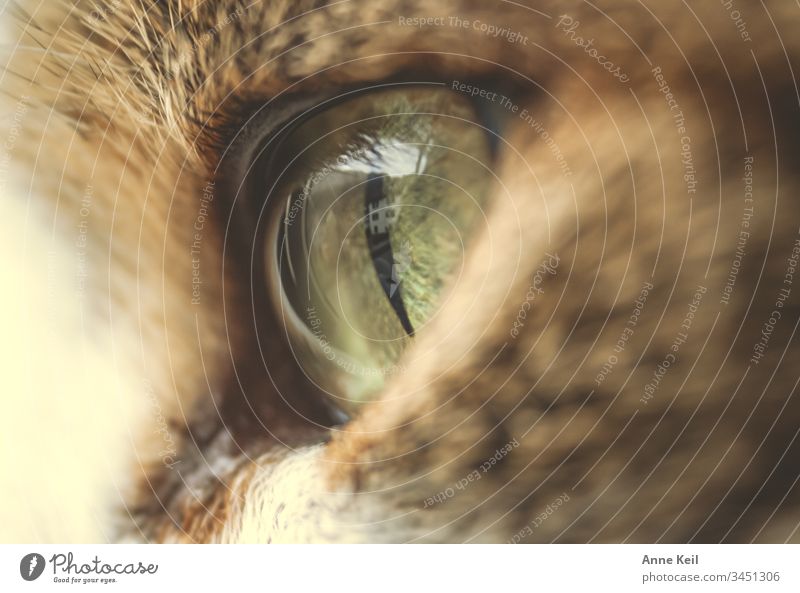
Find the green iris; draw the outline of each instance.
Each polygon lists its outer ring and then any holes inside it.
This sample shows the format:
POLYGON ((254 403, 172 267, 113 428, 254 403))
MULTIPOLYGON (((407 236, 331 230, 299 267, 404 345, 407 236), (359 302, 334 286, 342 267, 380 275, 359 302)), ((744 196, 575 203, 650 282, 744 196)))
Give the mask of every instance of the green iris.
POLYGON ((281 278, 281 310, 295 355, 310 377, 338 400, 339 405, 349 411, 377 392, 388 378, 404 369, 401 354, 436 314, 444 299, 446 285, 461 271, 465 247, 483 218, 483 208, 491 178, 490 140, 470 101, 448 90, 436 87, 383 91, 359 96, 309 117, 287 134, 277 149, 283 157, 277 188, 286 206, 277 228, 272 262, 281 278))

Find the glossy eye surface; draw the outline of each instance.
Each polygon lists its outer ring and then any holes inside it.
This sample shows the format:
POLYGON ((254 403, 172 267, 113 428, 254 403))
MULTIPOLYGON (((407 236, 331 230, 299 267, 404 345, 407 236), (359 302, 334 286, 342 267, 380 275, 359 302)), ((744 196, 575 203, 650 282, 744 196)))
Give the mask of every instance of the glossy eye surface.
POLYGON ((404 371, 400 355, 434 316, 446 298, 446 286, 461 272, 465 246, 482 225, 484 204, 492 178, 490 138, 469 101, 448 89, 434 88, 402 88, 360 95, 313 114, 284 134, 273 150, 280 156, 270 166, 269 177, 274 182, 270 198, 280 200, 282 210, 267 238, 267 263, 274 285, 280 285, 276 300, 294 355, 308 376, 335 398, 338 406, 349 411, 372 396, 391 375, 404 371))

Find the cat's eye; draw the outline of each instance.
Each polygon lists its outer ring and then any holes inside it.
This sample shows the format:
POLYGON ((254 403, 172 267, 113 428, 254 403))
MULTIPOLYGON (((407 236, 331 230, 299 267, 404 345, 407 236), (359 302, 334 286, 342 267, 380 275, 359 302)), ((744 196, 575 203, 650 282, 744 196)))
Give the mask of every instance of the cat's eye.
POLYGON ((446 286, 461 272, 465 246, 479 229, 492 174, 490 138, 472 104, 462 96, 442 88, 403 87, 360 95, 312 114, 289 129, 269 150, 280 157, 272 159, 267 176, 273 186, 264 189, 270 200, 279 200, 281 205, 266 236, 266 261, 279 315, 296 359, 310 378, 337 400, 339 407, 349 411, 375 394, 390 376, 404 371, 402 353, 437 313, 446 298, 446 286))

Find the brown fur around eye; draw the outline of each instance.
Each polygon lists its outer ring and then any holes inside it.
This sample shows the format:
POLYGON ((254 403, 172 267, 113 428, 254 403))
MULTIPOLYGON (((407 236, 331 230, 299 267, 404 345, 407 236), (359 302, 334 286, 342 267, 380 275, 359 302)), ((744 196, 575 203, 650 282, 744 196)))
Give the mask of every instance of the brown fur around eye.
POLYGON ((23 315, 7 344, 27 340, 8 360, 37 360, 49 371, 31 382, 27 362, 10 375, 5 432, 44 459, 58 454, 65 474, 31 477, 17 458, 0 456, 4 471, 64 501, 65 525, 31 501, 31 523, 15 521, 8 540, 122 540, 224 542, 798 542, 798 356, 800 219, 797 135, 800 99, 794 77, 800 55, 798 7, 781 0, 739 6, 739 20, 722 3, 607 2, 603 11, 582 1, 478 2, 244 2, 239 0, 141 3, 118 0, 102 6, 25 1, 2 16, 15 27, 3 82, 8 162, 0 168, 9 203, 8 228, 31 228, 30 265, 10 247, 8 258, 33 275, 45 315, 23 315), (281 288, 263 269, 259 217, 275 215, 231 181, 266 120, 278 128, 298 107, 388 82, 440 83, 459 94, 459 82, 487 92, 473 100, 497 115, 492 184, 484 219, 465 246, 459 277, 450 279, 443 304, 403 356, 403 372, 387 380, 380 394, 345 422, 307 377, 269 298, 281 288), (32 409, 62 411, 33 414, 14 398, 20 384, 32 409), (80 480, 67 478, 74 459, 85 459, 80 480), (25 337, 42 334, 50 346, 40 351, 25 337), (92 521, 91 508, 103 508, 101 526, 92 521))

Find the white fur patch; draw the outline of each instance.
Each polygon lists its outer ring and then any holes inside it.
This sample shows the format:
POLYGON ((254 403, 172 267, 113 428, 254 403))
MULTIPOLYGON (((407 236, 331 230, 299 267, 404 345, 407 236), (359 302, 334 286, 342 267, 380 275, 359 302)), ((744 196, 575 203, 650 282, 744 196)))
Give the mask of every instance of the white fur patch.
POLYGON ((0 344, 0 487, 4 501, 0 508, 0 542, 104 542, 114 538, 112 509, 121 504, 122 492, 129 488, 130 462, 135 459, 132 438, 144 410, 136 411, 131 385, 121 360, 115 360, 113 343, 103 352, 89 333, 90 304, 82 299, 78 283, 76 249, 54 242, 52 237, 23 200, 9 199, 5 193, 0 221, 0 266, 5 281, 0 296, 0 312, 3 335, 0 344))
POLYGON ((238 502, 217 541, 225 543, 305 543, 335 542, 346 543, 366 540, 366 532, 361 525, 347 523, 344 518, 353 501, 353 494, 330 492, 325 489, 322 458, 323 446, 319 445, 290 453, 285 459, 272 463, 269 456, 264 458, 265 465, 242 491, 233 486, 241 494, 242 500, 238 502))

